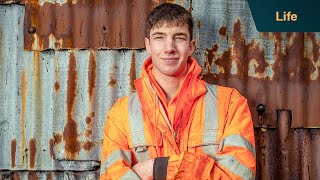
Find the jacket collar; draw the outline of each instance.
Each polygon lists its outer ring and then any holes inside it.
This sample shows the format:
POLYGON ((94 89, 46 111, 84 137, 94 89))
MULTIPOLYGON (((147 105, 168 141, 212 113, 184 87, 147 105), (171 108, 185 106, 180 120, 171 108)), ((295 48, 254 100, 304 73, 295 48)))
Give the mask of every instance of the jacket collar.
MULTIPOLYGON (((187 74, 182 85, 177 94, 176 104, 176 108, 173 122, 178 122, 181 117, 183 122, 180 128, 184 128, 187 124, 188 120, 188 113, 190 112, 193 105, 197 99, 199 97, 206 93, 205 81, 201 80, 200 76, 202 69, 197 62, 193 57, 189 57, 188 64, 188 69, 187 74)), ((144 63, 142 69, 141 77, 135 81, 135 85, 142 107, 143 111, 148 115, 150 119, 155 119, 155 110, 159 109, 156 103, 155 96, 157 95, 162 102, 165 102, 165 95, 160 86, 156 82, 152 72, 153 66, 151 57, 148 57, 144 63), (148 80, 150 82, 154 90, 151 89, 148 80)), ((178 124, 174 123, 174 127, 175 129, 178 124)), ((158 122, 161 123, 161 121, 158 122)))

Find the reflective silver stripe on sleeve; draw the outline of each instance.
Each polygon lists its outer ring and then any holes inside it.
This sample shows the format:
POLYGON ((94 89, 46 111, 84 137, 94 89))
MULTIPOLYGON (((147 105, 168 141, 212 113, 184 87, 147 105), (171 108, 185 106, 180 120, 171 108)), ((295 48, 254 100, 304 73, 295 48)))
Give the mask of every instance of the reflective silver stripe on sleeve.
POLYGON ((109 155, 101 165, 100 171, 100 175, 103 175, 107 169, 117 161, 119 160, 123 160, 130 164, 132 163, 131 159, 132 159, 131 153, 130 151, 116 150, 109 155))
POLYGON ((217 144, 203 146, 203 152, 207 154, 214 158, 218 150, 217 136, 218 130, 217 132, 218 126, 218 114, 217 93, 217 86, 206 83, 207 92, 205 96, 205 113, 204 120, 203 139, 203 143, 206 144, 216 143, 217 144))
POLYGON ((252 153, 254 157, 256 157, 256 153, 255 148, 249 141, 240 135, 236 134, 232 134, 222 139, 221 143, 221 145, 222 143, 220 152, 225 146, 233 146, 242 147, 247 149, 252 153))
POLYGON ((130 131, 132 142, 137 160, 139 162, 141 162, 150 159, 148 149, 146 145, 146 140, 144 130, 144 124, 143 120, 141 104, 139 100, 139 98, 137 92, 135 92, 129 96, 128 109, 129 107, 128 115, 130 126, 130 131))
POLYGON ((124 180, 140 180, 141 179, 136 173, 131 170, 128 171, 119 179, 124 180))
POLYGON ((226 168, 232 173, 244 179, 254 180, 255 178, 253 171, 247 167, 243 165, 239 162, 232 156, 230 155, 223 155, 219 156, 216 156, 215 161, 220 164, 226 168))

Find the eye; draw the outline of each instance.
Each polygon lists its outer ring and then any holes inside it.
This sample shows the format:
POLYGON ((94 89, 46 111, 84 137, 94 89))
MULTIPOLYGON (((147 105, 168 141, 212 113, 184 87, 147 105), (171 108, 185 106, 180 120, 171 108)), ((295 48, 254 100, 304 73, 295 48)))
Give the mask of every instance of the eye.
POLYGON ((183 36, 178 36, 174 38, 177 40, 183 40, 187 39, 183 36))
POLYGON ((163 37, 161 36, 155 36, 154 39, 159 40, 163 39, 163 37))

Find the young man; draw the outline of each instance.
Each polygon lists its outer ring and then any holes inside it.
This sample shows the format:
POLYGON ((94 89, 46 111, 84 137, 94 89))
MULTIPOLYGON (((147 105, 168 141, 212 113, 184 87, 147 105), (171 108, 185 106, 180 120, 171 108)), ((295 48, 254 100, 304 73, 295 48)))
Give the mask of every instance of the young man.
POLYGON ((191 56, 195 48, 195 42, 192 38, 193 21, 190 13, 181 6, 167 3, 158 6, 150 14, 147 21, 145 44, 147 52, 151 55, 144 61, 141 77, 135 81, 136 92, 130 96, 119 99, 112 108, 107 117, 104 133, 100 174, 102 179, 232 179, 254 179, 255 173, 255 149, 254 134, 251 116, 246 99, 239 94, 235 89, 208 84, 199 78, 202 69, 191 56))

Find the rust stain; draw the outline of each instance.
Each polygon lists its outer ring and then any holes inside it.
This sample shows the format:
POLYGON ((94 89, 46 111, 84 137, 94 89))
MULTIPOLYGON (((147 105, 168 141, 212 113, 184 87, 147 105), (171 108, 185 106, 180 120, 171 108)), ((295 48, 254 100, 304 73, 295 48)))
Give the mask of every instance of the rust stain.
POLYGON ((29 142, 30 156, 30 168, 34 168, 35 167, 36 157, 36 150, 37 152, 36 144, 36 140, 35 138, 31 138, 29 142))
MULTIPOLYGON (((218 54, 218 45, 216 44, 213 45, 212 49, 206 49, 207 52, 206 57, 205 66, 208 70, 206 74, 203 74, 203 79, 208 82, 214 84, 233 87, 237 89, 246 97, 247 97, 248 90, 243 88, 247 87, 246 83, 256 81, 258 78, 249 77, 248 73, 249 71, 249 62, 254 60, 257 64, 253 72, 261 78, 265 70, 268 65, 264 58, 264 52, 263 48, 260 48, 259 44, 252 40, 247 44, 242 32, 240 19, 234 23, 233 31, 230 37, 232 44, 226 51, 222 52, 222 54, 218 54), (215 65, 219 68, 220 72, 216 74, 212 73, 210 68, 215 65), (232 75, 233 64, 235 64, 237 69, 237 73, 232 75), (214 65, 210 65, 213 63, 214 61, 214 65)), ((255 108, 257 105, 253 99, 249 99, 248 103, 250 106, 255 108)), ((226 27, 221 27, 218 34, 222 35, 226 34, 226 27)), ((267 113, 272 113, 269 108, 267 113)), ((259 92, 251 92, 256 94, 259 92)))
POLYGON ((50 155, 51 159, 53 159, 53 152, 54 144, 55 140, 51 138, 49 141, 50 155))
POLYGON ((53 180, 53 176, 52 172, 48 172, 47 175, 47 180, 53 180))
POLYGON ((21 154, 22 164, 25 164, 26 162, 25 154, 26 140, 26 135, 25 131, 26 127, 25 123, 26 111, 26 96, 27 94, 26 89, 27 91, 26 82, 26 72, 24 71, 22 72, 21 81, 21 102, 22 106, 21 119, 21 154))
MULTIPOLYGON (((127 3, 123 3, 103 1, 98 1, 79 1, 75 3, 75 1, 68 1, 62 4, 58 3, 45 2, 40 6, 40 1, 27 1, 25 7, 26 7, 24 27, 24 46, 26 50, 44 50, 49 48, 50 40, 54 38, 53 48, 60 49, 68 49, 72 48, 83 49, 92 48, 96 49, 105 48, 144 48, 143 40, 144 34, 140 27, 145 27, 145 22, 140 19, 146 19, 149 12, 160 2, 148 1, 134 0, 127 3), (33 27, 37 30, 33 33, 28 32, 29 27, 33 27), (112 22, 117 22, 117 24, 112 25, 112 22), (95 12, 95 15, 89 12, 95 12), (38 43, 37 47, 34 46, 38 43), (125 17, 131 17, 129 19, 125 17)), ((174 0, 167 0, 161 2, 174 2, 174 0)))
MULTIPOLYGON (((13 180, 20 180, 21 179, 19 173, 17 172, 13 172, 13 177, 12 175, 13 180)), ((1 176, 0 178, 1 180, 1 176)))
POLYGON ((16 149, 17 143, 16 139, 12 139, 14 140, 11 140, 11 164, 12 168, 15 168, 16 164, 16 149))
POLYGON ((94 145, 92 142, 88 141, 86 141, 83 146, 83 149, 87 151, 91 151, 90 150, 94 145))
POLYGON ((68 119, 63 132, 63 138, 65 142, 65 149, 66 157, 69 159, 75 160, 77 157, 78 153, 80 150, 80 145, 78 139, 77 129, 77 125, 76 121, 72 118, 71 117, 68 119))
POLYGON ((315 33, 307 33, 307 37, 308 35, 311 39, 312 43, 312 51, 313 55, 312 59, 315 64, 319 58, 319 51, 320 47, 317 42, 315 35, 315 33))
POLYGON ((273 33, 273 37, 275 41, 274 40, 275 45, 274 54, 273 53, 275 61, 275 62, 272 68, 275 73, 273 77, 273 80, 279 81, 281 77, 287 79, 288 79, 287 72, 287 66, 283 65, 286 63, 288 63, 284 53, 282 53, 282 34, 280 33, 273 33), (281 68, 284 67, 283 69, 281 68))
POLYGON ((206 68, 208 72, 211 72, 211 69, 212 63, 214 59, 218 49, 218 45, 216 44, 214 44, 212 48, 213 49, 210 49, 206 48, 207 53, 206 55, 206 59, 204 67, 206 68))
POLYGON ((131 91, 135 91, 135 87, 134 82, 136 79, 136 58, 135 53, 137 52, 133 51, 132 54, 132 58, 130 72, 130 87, 131 91))
MULTIPOLYGON (((34 83, 36 86, 36 106, 37 112, 36 116, 37 120, 37 129, 38 139, 41 139, 42 131, 43 118, 42 105, 43 105, 42 100, 42 84, 41 75, 42 77, 41 70, 41 63, 40 52, 38 51, 34 51, 34 62, 33 67, 34 65, 33 73, 33 77, 36 79, 33 79, 34 83)), ((41 147, 41 141, 38 141, 38 147, 41 147)), ((41 162, 41 156, 39 156, 39 162, 41 162)), ((30 158, 32 158, 31 156, 30 158)), ((34 157, 35 159, 35 156, 34 157)))
POLYGON ((91 118, 89 117, 86 118, 86 123, 89 124, 91 123, 91 118))
POLYGON ((60 84, 59 81, 56 81, 54 85, 54 88, 56 92, 59 92, 60 88, 60 84))
POLYGON ((197 19, 197 26, 199 30, 200 28, 201 24, 199 19, 198 21, 197 19))
POLYGON ((88 139, 92 134, 92 123, 91 125, 92 121, 91 117, 87 116, 89 117, 86 117, 86 126, 85 135, 88 139))
POLYGON ((37 28, 36 29, 37 32, 38 22, 38 18, 39 6, 37 2, 35 1, 26 1, 26 6, 25 4, 26 10, 30 8, 30 12, 26 13, 25 12, 24 25, 24 47, 26 50, 30 50, 34 48, 34 44, 36 39, 34 38, 34 34, 28 32, 31 27, 37 28))
POLYGON ((222 36, 226 36, 227 32, 227 28, 224 26, 222 26, 219 30, 219 34, 222 36))
POLYGON ((114 76, 115 75, 111 75, 110 80, 108 84, 109 86, 114 87, 117 85, 117 81, 114 76))
POLYGON ((56 144, 60 144, 62 141, 62 135, 60 134, 56 134, 55 132, 54 137, 54 143, 56 144))
POLYGON ((75 56, 73 52, 70 53, 69 61, 69 65, 67 86, 67 120, 63 133, 63 138, 65 142, 65 154, 68 159, 72 159, 73 160, 77 158, 78 153, 80 150, 80 143, 78 140, 78 126, 76 122, 73 117, 73 113, 75 101, 75 99, 77 95, 77 74, 76 61, 75 56))
POLYGON ((234 25, 234 30, 232 35, 231 36, 231 37, 234 42, 234 47, 235 55, 234 59, 238 61, 237 66, 238 69, 242 69, 240 70, 238 75, 243 78, 246 78, 248 74, 249 66, 248 67, 249 61, 245 59, 247 57, 248 49, 249 49, 247 45, 246 47, 246 42, 244 36, 243 38, 242 32, 240 20, 238 20, 234 25))
POLYGON ((94 89, 95 91, 96 81, 96 63, 95 56, 91 50, 90 54, 89 65, 88 74, 89 90, 88 88, 89 97, 89 101, 91 102, 93 97, 94 89))
MULTIPOLYGON (((240 19, 234 23, 232 34, 230 36, 231 46, 221 54, 216 51, 218 45, 214 44, 212 49, 206 49, 206 59, 204 67, 208 69, 207 73, 203 74, 203 79, 210 83, 226 86, 230 86, 239 90, 241 94, 248 98, 248 103, 252 112, 255 127, 260 127, 259 124, 268 127, 276 127, 277 122, 274 117, 274 108, 291 109, 293 119, 291 127, 319 127, 317 117, 319 113, 316 109, 318 103, 313 99, 319 99, 317 91, 319 86, 317 81, 319 77, 314 71, 318 71, 317 65, 320 54, 319 50, 320 48, 319 43, 316 39, 314 33, 261 33, 261 39, 274 42, 273 57, 274 62, 266 59, 265 48, 253 39, 246 42, 245 35, 243 34, 240 19), (258 113, 254 110, 259 103, 265 104, 267 108, 263 116, 267 121, 258 122, 258 113), (210 71, 212 66, 216 66, 220 71, 215 74, 210 71), (237 67, 237 74, 232 74, 233 68, 237 67)), ((220 28, 219 33, 223 35, 225 31, 220 28)))
POLYGON ((28 180, 38 180, 39 178, 37 176, 36 172, 32 171, 29 171, 28 178, 28 180))
POLYGON ((2 54, 2 52, 1 54, 2 48, 2 30, 0 28, 0 58, 2 54))

